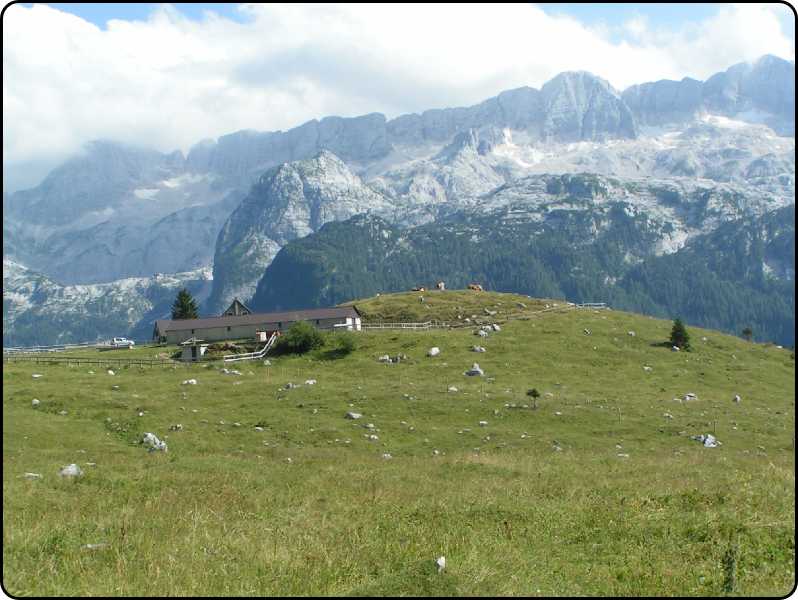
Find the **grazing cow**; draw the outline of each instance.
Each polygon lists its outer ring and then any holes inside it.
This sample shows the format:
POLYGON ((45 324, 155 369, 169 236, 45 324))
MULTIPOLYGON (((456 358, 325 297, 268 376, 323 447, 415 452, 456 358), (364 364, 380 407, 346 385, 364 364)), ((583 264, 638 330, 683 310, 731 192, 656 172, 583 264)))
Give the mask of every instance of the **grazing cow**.
POLYGON ((476 284, 472 283, 468 285, 468 289, 471 290, 480 291, 484 291, 482 286, 480 285, 482 284, 476 284))
POLYGON ((425 287, 415 287, 411 289, 411 291, 418 292, 424 292, 426 291, 425 287))

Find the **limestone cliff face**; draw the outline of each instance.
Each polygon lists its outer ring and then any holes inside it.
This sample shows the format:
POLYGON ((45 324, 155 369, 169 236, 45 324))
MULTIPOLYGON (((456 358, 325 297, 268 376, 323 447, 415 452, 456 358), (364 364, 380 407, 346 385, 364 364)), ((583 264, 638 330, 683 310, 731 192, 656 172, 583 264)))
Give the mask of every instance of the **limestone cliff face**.
POLYGON ((290 240, 310 234, 326 222, 345 219, 360 213, 389 211, 392 206, 388 199, 368 187, 334 154, 326 150, 319 153, 315 158, 287 163, 271 169, 261 177, 221 229, 216 246, 214 261, 214 287, 209 307, 213 310, 223 307, 234 297, 250 299, 261 275, 279 249, 290 240))

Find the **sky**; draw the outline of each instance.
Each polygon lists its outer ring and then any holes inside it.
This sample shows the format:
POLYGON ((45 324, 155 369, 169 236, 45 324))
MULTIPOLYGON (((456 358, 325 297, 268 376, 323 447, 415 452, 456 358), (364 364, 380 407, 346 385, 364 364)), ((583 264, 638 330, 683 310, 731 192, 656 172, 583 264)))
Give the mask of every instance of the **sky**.
POLYGON ((604 78, 620 90, 637 83, 688 76, 702 80, 739 62, 750 61, 769 53, 794 61, 795 15, 785 4, 630 4, 626 3, 449 5, 149 4, 18 3, 6 7, 3 16, 3 151, 4 192, 34 185, 51 169, 94 139, 109 139, 162 151, 187 150, 197 142, 242 129, 284 130, 327 115, 354 116, 378 111, 390 118, 409 112, 474 104, 509 89, 525 86, 540 87, 559 72, 584 69, 604 78))

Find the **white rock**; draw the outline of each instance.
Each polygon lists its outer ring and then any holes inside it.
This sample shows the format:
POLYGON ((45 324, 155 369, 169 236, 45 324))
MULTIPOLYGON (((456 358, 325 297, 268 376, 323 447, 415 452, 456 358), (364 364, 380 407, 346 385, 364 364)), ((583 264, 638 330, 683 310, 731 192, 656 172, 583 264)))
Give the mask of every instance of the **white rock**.
POLYGON ((483 420, 484 421, 479 421, 479 426, 484 427, 488 425, 488 422, 483 420))
POLYGON ((39 400, 34 398, 31 403, 34 408, 40 405, 40 401, 39 400))
POLYGON ((148 432, 143 435, 142 443, 146 446, 148 446, 148 451, 152 452, 155 451, 161 451, 166 452, 168 451, 167 444, 163 441, 159 440, 153 433, 148 432))
POLYGON ((387 363, 391 363, 391 359, 389 355, 382 355, 378 359, 377 358, 378 362, 387 363))
POLYGON ((32 378, 37 379, 35 378, 40 378, 44 375, 41 374, 36 373, 32 374, 32 378))
POLYGON ((486 350, 485 348, 481 346, 475 345, 476 346, 472 346, 472 351, 480 353, 486 352, 486 350))
POLYGON ((467 371, 463 374, 470 376, 483 376, 484 374, 483 370, 482 370, 478 364, 479 363, 473 363, 472 368, 467 371))
POLYGON ((27 472, 23 475, 24 478, 32 480, 41 479, 42 475, 37 473, 27 472))
POLYGON ((309 379, 304 381, 305 385, 315 385, 317 382, 317 380, 313 379, 309 379))
POLYGON ((733 400, 735 403, 739 403, 741 402, 741 398, 739 395, 735 395, 733 399, 733 400))
POLYGON ((488 337, 488 335, 489 335, 487 331, 481 329, 476 332, 476 335, 478 335, 481 337, 488 337))
POLYGON ((255 426, 254 428, 255 430, 260 432, 264 431, 264 428, 259 426, 255 426))
POLYGON ((91 544, 86 544, 82 546, 82 549, 91 550, 98 550, 106 548, 110 546, 110 544, 106 543, 97 543, 93 544, 89 543, 91 544))
POLYGON ((382 458, 386 460, 388 460, 392 459, 392 455, 389 453, 384 453, 383 455, 382 453, 382 458))
POLYGON ((107 370, 108 375, 112 375, 111 376, 115 375, 115 372, 113 370, 109 369, 110 370, 107 370))
POLYGON ((437 347, 431 347, 427 353, 427 356, 433 357, 439 355, 441 350, 437 347))
POLYGON ((449 392, 454 393, 458 392, 458 388, 457 388, 454 386, 449 386, 447 390, 449 392))
POLYGON ((635 331, 628 331, 627 334, 628 336, 635 337, 636 334, 635 331))
POLYGON ((347 412, 345 416, 345 418, 354 420, 362 418, 362 414, 354 412, 347 412))
POLYGON ((671 350, 676 352, 680 351, 680 348, 677 346, 672 346, 671 350))
POLYGON ((441 556, 437 558, 436 557, 435 562, 438 573, 442 572, 445 569, 446 565, 446 560, 444 556, 441 556))
POLYGON ((187 379, 182 382, 182 385, 195 385, 197 384, 197 380, 195 379, 187 379))
POLYGON ((378 436, 374 434, 370 434, 369 436, 368 434, 368 439, 372 441, 376 441, 380 439, 379 438, 378 436))
POLYGON ((492 326, 493 331, 497 331, 495 332, 501 331, 501 327, 497 324, 494 323, 492 326))
POLYGON ((182 424, 173 424, 175 425, 171 425, 169 428, 170 431, 182 431, 183 427, 182 424))
POLYGON ((79 477, 83 475, 83 472, 78 465, 72 463, 62 468, 58 474, 62 477, 79 477))
POLYGON ((651 372, 652 371, 652 367, 648 366, 643 366, 643 370, 647 372, 651 372))

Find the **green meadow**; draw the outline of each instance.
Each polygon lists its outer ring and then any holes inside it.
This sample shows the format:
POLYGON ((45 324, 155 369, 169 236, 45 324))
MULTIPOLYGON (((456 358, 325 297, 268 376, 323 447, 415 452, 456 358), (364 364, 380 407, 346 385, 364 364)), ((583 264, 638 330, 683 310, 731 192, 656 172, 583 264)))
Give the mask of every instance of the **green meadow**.
MULTIPOLYGON (((471 327, 414 331, 381 330, 356 333, 357 349, 343 357, 326 347, 303 356, 279 356, 259 361, 152 368, 79 365, 12 362, 3 364, 3 585, 13 595, 607 595, 785 596, 793 588, 795 575, 795 353, 687 325, 694 350, 675 353, 666 345, 672 322, 611 310, 576 309, 535 313, 553 302, 506 294, 451 291, 386 295, 355 303, 371 321, 480 318, 501 323, 501 330, 481 339, 471 327), (146 431, 167 442, 168 452, 150 452, 139 442, 146 431), (63 479, 58 470, 72 462, 82 467, 83 477, 63 479), (690 436, 713 433, 723 445, 708 449, 690 436), (485 370, 483 378, 463 375, 475 361, 485 370), (408 356, 398 364, 379 363, 383 354, 408 356), (434 560, 445 555, 446 568, 439 573, 434 560), (531 387, 541 392, 536 401, 525 394, 531 387), (432 346, 441 348, 438 357, 426 356, 432 346), (358 420, 344 418, 349 411, 363 414, 358 420)), ((71 356, 156 358, 175 347, 139 347, 112 352, 74 351, 71 356)))

